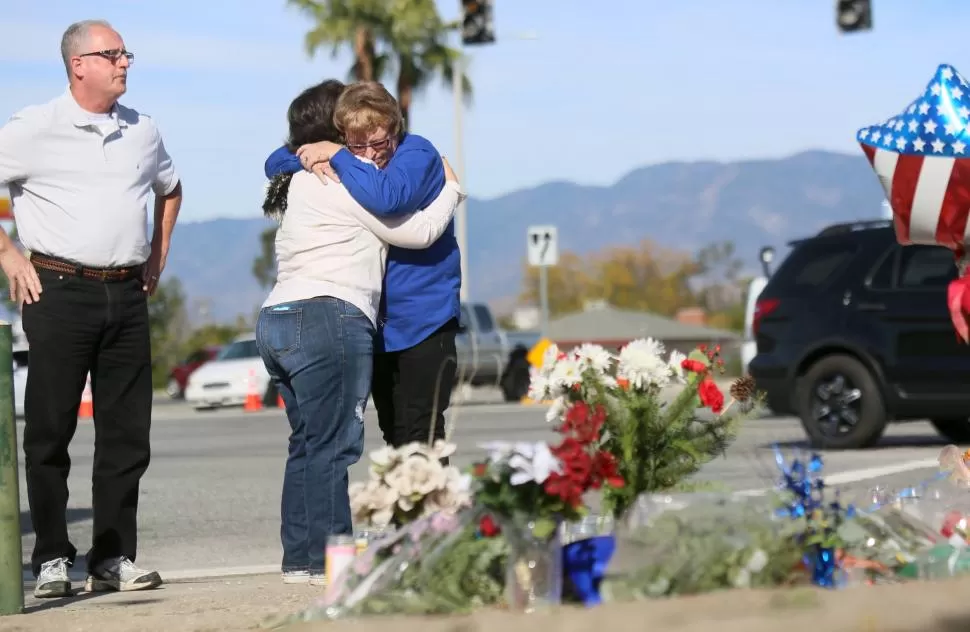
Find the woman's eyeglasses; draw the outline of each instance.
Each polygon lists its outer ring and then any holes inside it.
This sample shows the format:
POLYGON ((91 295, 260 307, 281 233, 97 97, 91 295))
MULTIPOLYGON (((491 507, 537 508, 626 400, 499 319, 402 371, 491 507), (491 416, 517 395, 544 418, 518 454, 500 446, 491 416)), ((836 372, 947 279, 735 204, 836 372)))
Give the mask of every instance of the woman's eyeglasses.
POLYGON ((369 148, 372 148, 378 151, 382 151, 390 146, 392 140, 391 136, 386 138, 379 140, 361 144, 352 144, 348 143, 346 146, 351 152, 356 153, 362 152, 369 148))

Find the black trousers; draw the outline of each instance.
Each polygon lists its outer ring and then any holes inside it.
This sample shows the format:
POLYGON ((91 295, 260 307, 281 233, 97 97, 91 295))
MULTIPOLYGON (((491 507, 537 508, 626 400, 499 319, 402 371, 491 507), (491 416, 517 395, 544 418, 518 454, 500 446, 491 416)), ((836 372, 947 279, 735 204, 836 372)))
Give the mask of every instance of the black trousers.
POLYGON ((68 448, 76 429, 79 406, 89 370, 91 374, 95 433, 93 468, 93 544, 87 556, 89 570, 105 559, 124 555, 134 561, 137 547, 136 518, 140 481, 151 460, 149 441, 152 404, 151 360, 147 298, 140 279, 105 282, 38 269, 43 290, 39 302, 23 305, 22 323, 29 346, 28 372, 25 397, 24 461, 30 514, 36 539, 31 566, 36 577, 43 562, 66 556, 73 564, 77 551, 68 538, 66 511, 68 500, 67 480, 71 464, 68 448))
POLYGON ((416 346, 400 351, 375 354, 372 382, 372 395, 383 437, 387 444, 396 447, 415 441, 427 443, 432 436, 431 431, 434 427, 433 439, 445 438, 445 423, 444 412, 448 408, 456 374, 456 352, 455 339, 458 329, 458 321, 453 319, 416 346))

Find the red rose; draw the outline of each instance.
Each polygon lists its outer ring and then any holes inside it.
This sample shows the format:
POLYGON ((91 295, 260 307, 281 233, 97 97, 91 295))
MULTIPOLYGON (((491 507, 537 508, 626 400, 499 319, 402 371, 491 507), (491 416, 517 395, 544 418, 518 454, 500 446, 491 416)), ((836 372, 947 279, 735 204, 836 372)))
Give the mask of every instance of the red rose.
POLYGON ((501 530, 491 515, 486 515, 480 520, 479 527, 479 531, 483 537, 490 538, 499 534, 501 530))
POLYGON ((724 402, 724 398, 723 394, 714 382, 710 377, 706 377, 698 386, 698 394, 703 406, 710 408, 715 414, 719 414, 723 410, 724 402))
POLYGON ((484 463, 478 463, 473 466, 473 470, 472 472, 474 477, 479 478, 485 475, 487 471, 487 465, 484 463))

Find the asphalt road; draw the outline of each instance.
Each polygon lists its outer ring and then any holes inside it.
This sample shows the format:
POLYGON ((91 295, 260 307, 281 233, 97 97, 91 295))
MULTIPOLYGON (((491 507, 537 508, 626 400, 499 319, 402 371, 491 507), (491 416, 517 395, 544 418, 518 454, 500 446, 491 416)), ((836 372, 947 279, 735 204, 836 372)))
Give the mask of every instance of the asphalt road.
MULTIPOLYGON (((160 569, 170 578, 279 568, 279 498, 288 426, 282 412, 276 409, 250 413, 234 410, 197 413, 184 406, 160 401, 154 412, 152 465, 143 481, 140 510, 139 565, 160 569)), ((943 443, 927 423, 915 423, 893 426, 880 446, 867 451, 826 454, 826 472, 829 481, 857 494, 879 483, 898 488, 924 480, 934 473, 933 463, 943 443)), ((789 450, 804 446, 802 430, 793 418, 765 418, 748 423, 726 456, 707 465, 700 478, 714 480, 737 490, 757 490, 772 486, 776 472, 770 446, 776 443, 789 450)), ((481 454, 476 445, 487 440, 540 440, 552 437, 541 406, 476 402, 451 409, 459 448, 454 462, 464 467, 481 454)), ((71 537, 81 552, 89 547, 91 522, 91 470, 94 430, 90 421, 81 421, 72 446, 69 515, 71 537)), ((34 539, 27 511, 26 489, 21 475, 21 521, 25 563, 29 558, 34 539)), ((367 416, 367 452, 381 446, 373 410, 367 416)), ((352 472, 353 479, 366 477, 366 461, 359 463, 352 472)), ((83 563, 74 567, 79 577, 83 575, 83 563)))

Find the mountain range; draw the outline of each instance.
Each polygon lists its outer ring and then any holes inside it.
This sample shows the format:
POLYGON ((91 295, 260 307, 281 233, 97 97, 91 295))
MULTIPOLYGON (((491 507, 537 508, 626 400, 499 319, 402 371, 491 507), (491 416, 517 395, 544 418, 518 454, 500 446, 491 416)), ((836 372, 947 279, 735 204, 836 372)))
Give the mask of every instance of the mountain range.
MULTIPOLYGON (((551 182, 493 198, 468 200, 469 284, 471 300, 488 302, 497 308, 508 307, 521 288, 528 225, 554 223, 558 228, 560 250, 588 253, 612 245, 631 245, 648 238, 671 249, 693 252, 712 242, 732 240, 748 271, 757 269, 757 253, 762 246, 772 245, 783 257, 787 240, 812 234, 827 224, 878 217, 884 194, 864 156, 821 151, 807 151, 784 158, 730 162, 672 162, 637 168, 610 186, 590 186, 567 182, 551 182)), ((231 321, 241 314, 249 317, 267 294, 256 282, 250 269, 259 249, 259 234, 273 224, 262 218, 183 222, 177 226, 165 274, 179 277, 193 307, 192 321, 199 317, 199 307, 205 305, 210 320, 231 321)))

